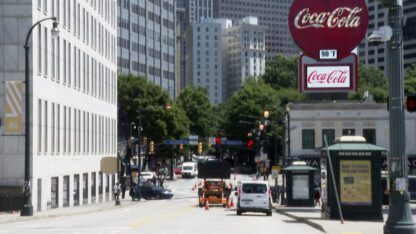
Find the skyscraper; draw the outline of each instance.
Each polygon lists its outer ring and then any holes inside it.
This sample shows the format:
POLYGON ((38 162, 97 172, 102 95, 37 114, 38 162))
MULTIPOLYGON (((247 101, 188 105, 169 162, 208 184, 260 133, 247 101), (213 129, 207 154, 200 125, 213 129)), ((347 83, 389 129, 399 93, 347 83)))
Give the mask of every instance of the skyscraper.
MULTIPOLYGON (((117 32, 116 1, 82 0, 45 0, 41 1, 0 1, 0 69, 0 118, 4 117, 6 99, 4 98, 5 82, 13 81, 19 83, 25 76, 23 45, 32 24, 46 18, 57 17, 59 32, 57 39, 51 36, 52 20, 44 21, 33 29, 29 43, 31 55, 29 59, 30 63, 29 77, 31 90, 29 94, 31 107, 29 152, 32 163, 30 168, 31 202, 35 211, 72 206, 84 205, 111 200, 113 195, 110 188, 115 182, 115 172, 104 172, 101 167, 102 160, 107 157, 115 159, 117 147, 117 93, 116 36, 117 32)), ((21 197, 25 171, 25 153, 24 120, 12 135, 5 130, 10 126, 0 126, 0 191, 8 191, 10 197, 21 197)), ((15 89, 15 100, 21 99, 25 94, 15 89)), ((14 102, 14 106, 23 117, 22 106, 14 102)), ((20 199, 13 201, 19 203, 20 199)))
POLYGON ((237 21, 247 16, 254 16, 258 18, 258 25, 266 27, 265 41, 266 51, 266 59, 270 59, 279 53, 289 56, 298 55, 300 51, 294 43, 289 32, 288 23, 287 21, 289 9, 293 0, 255 0, 257 1, 249 0, 217 0, 214 4, 214 18, 226 18, 234 20, 232 21, 237 21))
MULTIPOLYGON (((359 47, 359 61, 368 65, 373 65, 386 72, 387 72, 387 64, 386 53, 388 49, 387 47, 387 43, 376 44, 368 42, 368 36, 374 31, 383 26, 388 26, 388 18, 387 9, 382 6, 379 1, 373 0, 367 0, 367 3, 369 15, 369 19, 368 32, 366 38, 361 43, 359 47)), ((403 47, 404 67, 406 68, 412 64, 416 63, 416 2, 411 0, 403 0, 403 14, 405 22, 403 29, 403 47)))
POLYGON ((118 63, 118 72, 124 74, 140 75, 144 76, 153 83, 168 91, 173 98, 176 94, 175 83, 175 17, 175 0, 148 0, 146 1, 140 0, 138 1, 117 1, 118 33, 117 43, 118 47, 117 61, 118 63))

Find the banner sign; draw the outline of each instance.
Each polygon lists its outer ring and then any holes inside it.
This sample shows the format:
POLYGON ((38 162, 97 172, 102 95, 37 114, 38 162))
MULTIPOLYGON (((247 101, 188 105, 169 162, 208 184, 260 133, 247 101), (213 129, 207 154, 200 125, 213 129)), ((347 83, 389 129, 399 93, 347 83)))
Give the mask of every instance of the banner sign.
POLYGON ((301 55, 299 62, 299 92, 309 93, 314 92, 356 92, 358 87, 358 64, 357 57, 354 53, 340 61, 317 61, 305 55, 301 55))
POLYGON ((340 160, 340 196, 341 204, 348 205, 372 205, 372 197, 371 168, 371 160, 340 160))
POLYGON ((22 134, 22 120, 23 100, 22 89, 23 85, 21 81, 5 81, 5 113, 4 120, 5 124, 4 133, 6 135, 18 135, 22 134))
POLYGON ((368 23, 368 12, 366 4, 364 0, 312 0, 294 0, 289 12, 288 20, 290 32, 295 42, 303 51, 306 55, 316 60, 328 59, 339 60, 349 56, 352 50, 357 47, 366 34, 368 23))

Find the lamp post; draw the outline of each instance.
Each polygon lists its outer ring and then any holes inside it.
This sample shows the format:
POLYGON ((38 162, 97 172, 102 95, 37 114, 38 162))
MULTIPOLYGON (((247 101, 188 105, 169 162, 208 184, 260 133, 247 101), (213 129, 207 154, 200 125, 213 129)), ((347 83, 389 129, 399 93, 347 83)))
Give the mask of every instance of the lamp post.
POLYGON ((29 59, 29 54, 30 50, 29 41, 31 34, 34 28, 42 22, 48 20, 53 20, 53 27, 51 31, 51 36, 56 36, 59 34, 58 23, 56 20, 56 17, 48 17, 50 18, 45 18, 38 21, 32 25, 27 34, 25 43, 24 47, 25 51, 25 172, 23 196, 23 205, 21 211, 21 216, 33 216, 33 208, 32 203, 30 179, 31 175, 31 168, 30 145, 31 138, 30 119, 30 92, 29 59))
POLYGON ((403 1, 399 0, 379 0, 383 5, 388 8, 388 21, 393 33, 391 38, 388 42, 388 46, 387 55, 389 67, 388 72, 389 101, 390 147, 388 158, 388 177, 389 199, 389 211, 387 220, 384 229, 384 233, 392 233, 396 234, 409 233, 416 233, 416 227, 412 217, 412 213, 410 209, 410 195, 407 187, 408 183, 407 172, 407 157, 405 153, 405 121, 403 99, 404 101, 403 78, 403 34, 402 30, 403 24, 403 1))

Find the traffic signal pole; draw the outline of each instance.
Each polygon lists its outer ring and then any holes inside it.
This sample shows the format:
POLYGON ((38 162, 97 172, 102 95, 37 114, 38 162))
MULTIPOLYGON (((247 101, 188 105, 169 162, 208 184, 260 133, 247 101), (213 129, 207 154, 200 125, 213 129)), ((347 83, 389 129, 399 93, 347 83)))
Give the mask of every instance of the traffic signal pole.
POLYGON ((388 57, 388 73, 389 99, 390 149, 388 157, 388 178, 389 200, 389 211, 387 220, 384 227, 384 233, 389 234, 399 234, 416 233, 416 227, 412 217, 412 213, 410 209, 410 195, 408 191, 407 164, 407 156, 405 153, 405 121, 403 99, 404 101, 403 76, 403 36, 402 27, 403 13, 402 0, 379 0, 388 10, 388 22, 392 29, 393 33, 392 37, 388 44, 387 59, 388 57))

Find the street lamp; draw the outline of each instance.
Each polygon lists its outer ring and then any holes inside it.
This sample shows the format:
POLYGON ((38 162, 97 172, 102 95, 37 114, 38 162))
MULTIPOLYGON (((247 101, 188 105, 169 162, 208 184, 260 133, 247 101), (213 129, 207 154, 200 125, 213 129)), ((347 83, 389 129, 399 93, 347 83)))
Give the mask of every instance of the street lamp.
POLYGON ((389 67, 388 72, 389 101, 390 149, 388 157, 388 168, 389 210, 388 217, 384 229, 384 233, 392 233, 396 234, 407 233, 416 233, 416 227, 412 217, 412 213, 410 209, 410 195, 407 187, 408 183, 407 172, 407 157, 405 153, 405 121, 403 99, 404 101, 403 78, 403 5, 403 1, 399 0, 379 0, 388 10, 388 22, 392 29, 392 37, 388 42, 388 46, 387 55, 389 67))
POLYGON ((31 34, 34 28, 42 22, 48 20, 53 20, 53 27, 51 31, 51 36, 55 37, 59 34, 58 23, 56 17, 48 17, 50 18, 45 18, 38 21, 32 25, 27 34, 25 43, 24 47, 25 51, 25 178, 23 194, 23 205, 21 211, 21 216, 33 216, 33 208, 32 203, 30 179, 31 175, 31 169, 30 146, 31 137, 30 133, 31 129, 30 128, 30 87, 29 64, 29 49, 30 51, 29 41, 31 34))

